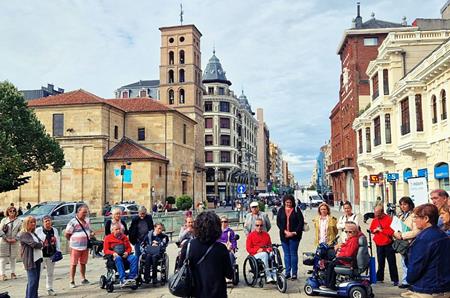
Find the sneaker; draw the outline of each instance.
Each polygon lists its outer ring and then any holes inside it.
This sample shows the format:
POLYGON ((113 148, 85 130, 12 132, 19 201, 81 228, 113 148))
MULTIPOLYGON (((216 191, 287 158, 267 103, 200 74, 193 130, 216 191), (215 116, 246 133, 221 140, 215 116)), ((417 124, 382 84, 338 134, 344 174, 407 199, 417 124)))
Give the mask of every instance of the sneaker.
POLYGON ((287 274, 285 275, 286 279, 290 279, 291 277, 291 275, 289 274, 287 274))
POLYGON ((84 285, 88 285, 91 283, 86 279, 85 279, 81 281, 81 284, 84 285))
POLYGON ((405 289, 409 288, 409 285, 407 284, 402 284, 398 286, 400 289, 405 289))
POLYGON ((15 273, 11 273, 11 279, 17 279, 17 277, 15 273))
POLYGON ((51 296, 56 296, 56 294, 53 289, 49 289, 48 291, 48 295, 51 296))
POLYGON ((76 288, 76 286, 74 282, 70 282, 70 288, 76 288))
POLYGON ((274 281, 275 280, 271 277, 267 277, 266 280, 267 283, 273 283, 274 281))
POLYGON ((297 275, 292 275, 291 280, 297 280, 297 275))
POLYGON ((393 282, 392 285, 394 286, 398 286, 399 284, 399 282, 393 282))

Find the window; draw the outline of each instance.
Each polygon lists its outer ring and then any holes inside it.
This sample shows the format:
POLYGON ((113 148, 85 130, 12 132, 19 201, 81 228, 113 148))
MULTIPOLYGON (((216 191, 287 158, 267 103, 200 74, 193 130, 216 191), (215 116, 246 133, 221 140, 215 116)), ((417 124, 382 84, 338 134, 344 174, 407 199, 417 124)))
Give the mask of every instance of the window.
POLYGON ((184 50, 180 50, 179 55, 179 62, 180 64, 184 64, 185 62, 185 54, 184 50))
POLYGON ((446 106, 446 94, 445 90, 442 90, 441 93, 441 111, 442 109, 441 119, 443 120, 447 119, 446 106))
POLYGON ((116 126, 118 125, 114 126, 114 139, 118 139, 118 126, 116 126))
POLYGON ((370 129, 368 126, 366 129, 366 152, 369 153, 371 152, 371 146, 370 133, 370 129))
POLYGON ((64 114, 53 114, 53 136, 57 137, 65 135, 64 134, 64 114))
POLYGON ((179 102, 180 104, 184 104, 185 102, 185 93, 184 89, 180 89, 179 92, 179 102))
POLYGON ((220 145, 225 146, 230 146, 230 136, 228 135, 221 135, 220 138, 220 145))
POLYGON ((139 98, 140 97, 147 97, 147 91, 145 90, 140 90, 139 98))
POLYGON ((185 124, 183 124, 183 144, 186 144, 187 142, 187 125, 185 124))
POLYGON ((183 180, 182 183, 182 193, 183 195, 187 194, 187 181, 183 180))
POLYGON ((225 89, 223 87, 219 87, 218 90, 218 94, 220 95, 224 95, 225 93, 225 89))
POLYGON ((389 95, 389 84, 388 71, 389 70, 385 69, 383 71, 383 83, 384 95, 389 95))
POLYGON ((205 146, 212 146, 213 144, 213 135, 205 135, 205 146))
POLYGON ((379 87, 378 78, 378 74, 377 74, 372 78, 372 82, 373 90, 372 99, 375 100, 379 95, 379 87))
POLYGON ((169 65, 173 65, 174 63, 174 53, 173 51, 169 51, 169 65))
POLYGON ((436 97, 434 94, 432 97, 432 122, 433 124, 437 123, 437 102, 436 97))
POLYGON ((364 38, 364 46, 377 46, 378 44, 378 37, 367 37, 369 38, 364 38))
POLYGON ((213 126, 213 119, 211 118, 205 118, 205 128, 207 128, 211 129, 213 126))
POLYGON ((159 166, 159 177, 163 176, 162 175, 162 166, 159 166))
POLYGON ((422 101, 421 94, 416 94, 415 96, 415 100, 416 118, 416 123, 417 131, 423 131, 423 124, 422 105, 422 101))
POLYGON ((381 144, 381 131, 380 120, 380 116, 377 116, 374 120, 374 146, 377 146, 381 144))
POLYGON ((220 106, 219 108, 220 112, 230 112, 230 104, 231 103, 222 101, 220 102, 220 106))
POLYGON ((363 152, 363 144, 362 129, 358 130, 358 141, 359 145, 358 150, 359 154, 362 154, 363 152))
POLYGON ((214 93, 214 87, 208 87, 208 94, 213 95, 214 93))
POLYGON ((185 82, 185 71, 184 69, 180 69, 179 72, 179 81, 180 83, 185 82))
POLYGON ((204 106, 204 108, 205 112, 209 112, 213 110, 213 105, 211 101, 205 101, 204 106))
POLYGON ((144 141, 145 139, 145 128, 138 128, 138 141, 144 141))
POLYGON ((229 118, 225 118, 221 117, 220 120, 220 128, 229 129, 230 129, 230 120, 229 118))
POLYGON ((122 98, 129 98, 129 91, 122 91, 122 98))
POLYGON ((213 162, 213 152, 211 151, 205 151, 205 162, 213 162))
POLYGON ((173 90, 169 90, 169 103, 170 105, 174 104, 174 92, 173 90))
POLYGON ((408 98, 406 98, 400 102, 401 108, 401 135, 404 135, 410 133, 410 127, 409 108, 409 102, 408 98))
POLYGON ((230 162, 231 160, 230 156, 230 152, 228 151, 221 151, 220 154, 220 161, 223 162, 230 162))
POLYGON ((168 75, 168 82, 170 83, 174 83, 174 72, 173 70, 169 70, 168 75))
POLYGON ((386 144, 390 144, 392 143, 391 132, 391 123, 390 114, 385 114, 385 140, 386 144))

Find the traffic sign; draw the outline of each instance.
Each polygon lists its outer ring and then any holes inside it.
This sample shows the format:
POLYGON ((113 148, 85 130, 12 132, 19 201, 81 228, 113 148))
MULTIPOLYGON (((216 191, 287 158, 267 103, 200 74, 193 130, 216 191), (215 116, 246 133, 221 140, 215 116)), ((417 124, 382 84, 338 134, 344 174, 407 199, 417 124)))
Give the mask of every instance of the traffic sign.
POLYGON ((242 194, 246 192, 246 186, 242 184, 240 185, 238 185, 237 188, 237 192, 240 194, 242 194))
POLYGON ((398 181, 399 179, 399 174, 397 173, 387 173, 387 181, 392 182, 398 181))
POLYGON ((369 177, 370 183, 375 184, 379 183, 379 175, 370 175, 369 177))

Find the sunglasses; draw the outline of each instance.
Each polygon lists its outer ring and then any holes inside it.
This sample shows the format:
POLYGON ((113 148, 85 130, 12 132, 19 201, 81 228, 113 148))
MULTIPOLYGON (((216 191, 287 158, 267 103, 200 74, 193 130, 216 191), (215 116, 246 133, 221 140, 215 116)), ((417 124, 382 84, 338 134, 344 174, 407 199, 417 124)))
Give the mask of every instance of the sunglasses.
POLYGON ((356 231, 345 231, 345 233, 354 233, 356 231))
POLYGON ((258 208, 258 206, 253 206, 250 208, 258 208))
POLYGON ((228 223, 228 221, 220 221, 223 223, 228 223))
POLYGON ((262 227, 264 225, 261 224, 259 225, 254 225, 257 227, 262 227))
POLYGON ((14 209, 12 209, 8 212, 15 212, 13 213, 18 212, 14 209))

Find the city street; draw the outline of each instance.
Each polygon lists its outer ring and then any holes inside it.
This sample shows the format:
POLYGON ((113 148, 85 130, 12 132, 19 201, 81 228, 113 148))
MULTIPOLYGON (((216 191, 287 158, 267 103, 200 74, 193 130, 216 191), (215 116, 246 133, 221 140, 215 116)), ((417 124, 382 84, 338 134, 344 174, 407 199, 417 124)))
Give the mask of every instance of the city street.
MULTIPOLYGON (((99 288, 98 282, 100 275, 105 274, 105 269, 104 260, 100 258, 90 258, 87 268, 87 278, 91 283, 91 285, 83 286, 79 285, 74 289, 69 288, 68 273, 69 265, 69 257, 65 255, 63 260, 57 263, 55 270, 55 284, 54 288, 58 296, 69 297, 148 297, 149 293, 153 297, 172 297, 166 286, 154 288, 147 284, 135 291, 128 289, 117 289, 112 293, 108 293, 104 290, 99 288)), ((245 250, 245 237, 242 230, 237 232, 241 237, 238 244, 240 250, 237 254, 240 268, 240 284, 236 287, 229 286, 228 291, 229 297, 270 297, 274 296, 299 297, 307 297, 303 292, 304 282, 307 276, 306 271, 312 268, 302 265, 301 252, 314 251, 313 237, 314 233, 313 228, 305 234, 300 244, 299 277, 298 281, 288 281, 288 289, 285 295, 279 293, 274 285, 266 285, 262 288, 257 287, 251 288, 245 285, 242 274, 242 265, 247 254, 245 250)), ((0 292, 8 291, 11 297, 22 297, 25 295, 26 279, 26 274, 21 263, 17 264, 18 272, 18 279, 0 283, 0 292)), ((386 271, 386 282, 382 284, 373 285, 375 296, 387 298, 392 297, 398 297, 402 291, 389 283, 389 273, 386 271)), ((168 252, 170 260, 170 271, 172 274, 175 259, 177 252, 177 248, 175 244, 170 244, 168 248, 168 252)), ((273 221, 270 234, 274 243, 279 242, 278 230, 273 221)), ((47 293, 45 289, 45 271, 41 278, 39 293, 41 297, 46 297, 47 293)), ((316 209, 305 211, 306 220, 311 226, 311 220, 316 214, 316 209)), ((400 258, 397 257, 399 272, 401 272, 400 258)), ((77 274, 76 283, 80 282, 79 274, 77 274)), ((337 216, 339 212, 334 211, 334 215, 337 216)), ((368 227, 363 227, 365 231, 368 227)))

